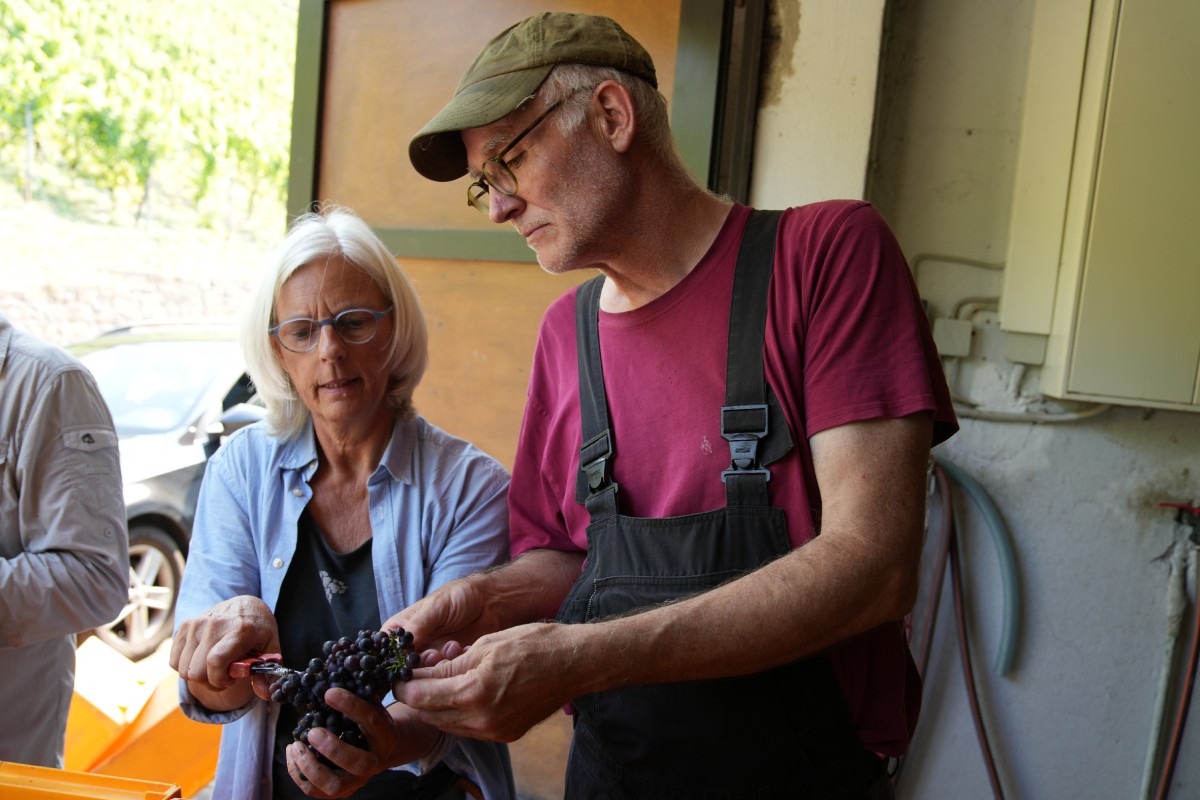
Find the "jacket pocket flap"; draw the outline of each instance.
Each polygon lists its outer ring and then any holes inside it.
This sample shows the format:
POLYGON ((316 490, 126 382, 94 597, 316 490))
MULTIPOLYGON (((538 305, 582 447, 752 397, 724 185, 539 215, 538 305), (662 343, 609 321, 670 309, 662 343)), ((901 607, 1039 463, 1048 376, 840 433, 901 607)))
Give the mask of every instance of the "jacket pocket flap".
POLYGON ((73 426, 65 429, 62 434, 64 445, 68 448, 90 452, 118 445, 118 437, 114 431, 107 429, 88 426, 73 426))

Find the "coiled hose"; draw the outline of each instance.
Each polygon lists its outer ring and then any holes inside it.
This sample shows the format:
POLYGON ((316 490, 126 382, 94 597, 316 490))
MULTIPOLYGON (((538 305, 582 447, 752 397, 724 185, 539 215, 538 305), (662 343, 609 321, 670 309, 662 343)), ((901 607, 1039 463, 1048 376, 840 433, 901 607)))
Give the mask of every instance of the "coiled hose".
POLYGON ((970 475, 958 466, 943 458, 935 457, 935 462, 953 482, 965 491, 983 516, 996 551, 1003 585, 1003 624, 993 669, 997 675, 1004 676, 1010 672, 1014 660, 1017 640, 1017 630, 1020 618, 1020 602, 1019 581, 1015 555, 1006 526, 997 507, 983 487, 970 475))
MULTIPOLYGON (((944 580, 948 566, 953 588, 956 629, 958 634, 961 661, 973 722, 994 798, 1003 800, 1004 796, 994 755, 980 707, 967 630, 961 559, 957 544, 958 531, 962 528, 951 495, 950 481, 964 490, 984 517, 998 556, 1004 590, 1004 618, 1001 638, 993 670, 1002 677, 1011 670, 1015 655, 1020 609, 1018 579, 1015 554, 1005 525, 997 507, 980 484, 965 471, 945 459, 934 457, 932 465, 932 489, 936 489, 940 499, 940 524, 935 565, 932 571, 933 581, 923 624, 922 639, 914 655, 921 675, 926 675, 944 580)), ((898 783, 904 763, 903 757, 897 762, 892 781, 898 783)))

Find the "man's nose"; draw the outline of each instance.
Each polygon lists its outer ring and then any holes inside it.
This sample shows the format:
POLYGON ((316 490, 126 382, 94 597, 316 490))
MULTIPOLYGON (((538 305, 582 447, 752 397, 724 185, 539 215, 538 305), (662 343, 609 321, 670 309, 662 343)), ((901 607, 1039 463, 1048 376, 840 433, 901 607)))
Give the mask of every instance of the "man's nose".
POLYGON ((495 223, 503 223, 509 221, 524 203, 517 194, 509 195, 493 190, 490 194, 489 219, 495 223))

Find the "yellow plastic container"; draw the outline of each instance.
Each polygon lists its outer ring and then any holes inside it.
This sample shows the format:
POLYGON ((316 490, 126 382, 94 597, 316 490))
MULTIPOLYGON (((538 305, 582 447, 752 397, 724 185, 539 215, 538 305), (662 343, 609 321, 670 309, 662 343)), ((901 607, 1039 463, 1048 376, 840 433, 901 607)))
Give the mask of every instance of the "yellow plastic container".
POLYGON ((4 800, 168 800, 181 797, 181 789, 176 785, 97 774, 85 773, 0 761, 0 797, 4 800))

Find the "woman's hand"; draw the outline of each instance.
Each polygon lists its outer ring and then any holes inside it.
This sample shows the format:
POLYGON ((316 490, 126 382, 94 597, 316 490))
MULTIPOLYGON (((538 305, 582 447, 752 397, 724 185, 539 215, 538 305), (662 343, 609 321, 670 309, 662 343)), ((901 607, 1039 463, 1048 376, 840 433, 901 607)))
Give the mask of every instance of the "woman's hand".
POLYGON ((234 679, 229 676, 230 663, 249 655, 279 650, 278 630, 273 614, 260 598, 246 595, 235 597, 217 604, 203 614, 181 623, 173 639, 169 663, 188 683, 189 689, 204 706, 214 711, 231 710, 245 705, 255 693, 264 696, 269 681, 255 680, 260 686, 253 686, 250 680, 234 679))
POLYGON ((326 703, 333 709, 341 712, 360 726, 369 745, 366 750, 344 743, 324 728, 312 728, 308 735, 309 744, 337 766, 333 769, 324 765, 310 749, 300 742, 294 742, 286 748, 289 775, 307 795, 319 798, 337 798, 350 796, 364 785, 370 777, 386 769, 422 759, 431 753, 440 743, 442 734, 434 728, 419 721, 414 711, 399 703, 386 707, 360 698, 345 689, 330 689, 325 696, 326 703))

